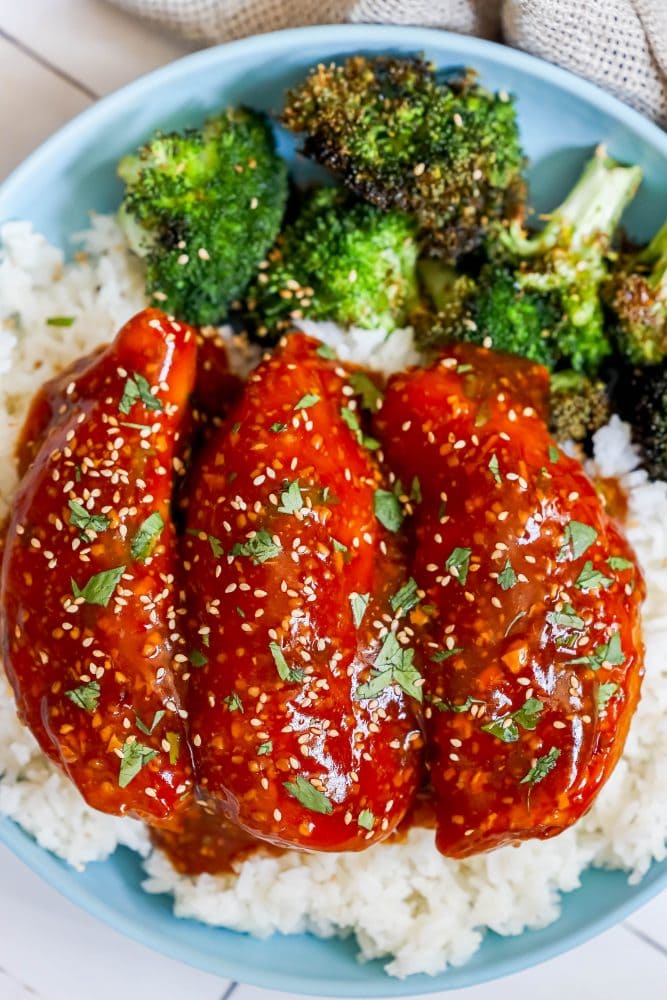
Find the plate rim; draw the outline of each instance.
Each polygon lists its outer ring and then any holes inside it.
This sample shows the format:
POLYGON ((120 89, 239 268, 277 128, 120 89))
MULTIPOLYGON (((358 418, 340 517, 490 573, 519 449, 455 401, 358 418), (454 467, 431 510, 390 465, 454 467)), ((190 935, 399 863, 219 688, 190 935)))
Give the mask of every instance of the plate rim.
MULTIPOLYGON (((55 131, 9 173, 0 185, 0 225, 14 217, 5 210, 21 187, 37 179, 45 163, 87 130, 90 121, 102 124, 114 115, 116 106, 125 104, 139 94, 190 73, 193 68, 203 71, 230 55, 241 56, 259 47, 263 58, 269 59, 273 51, 282 49, 287 38, 306 42, 344 45, 348 37, 351 49, 362 50, 364 38, 387 39, 387 48, 414 38, 414 49, 427 48, 430 42, 456 47, 463 61, 486 55, 497 65, 518 68, 611 116, 657 149, 667 165, 667 133, 643 114, 584 78, 529 53, 484 39, 429 27, 367 24, 326 24, 286 29, 255 35, 196 51, 162 65, 102 97, 55 131)), ((461 987, 447 984, 448 969, 432 977, 423 974, 396 981, 383 973, 371 982, 329 982, 325 987, 319 979, 300 973, 283 973, 258 968, 225 956, 220 960, 225 970, 206 954, 194 952, 189 942, 162 941, 159 932, 118 914, 115 909, 72 878, 75 868, 70 868, 9 817, 0 817, 0 839, 24 864, 69 901, 124 936, 165 955, 212 974, 265 988, 325 996, 354 997, 362 990, 364 997, 407 996, 461 987)), ((530 952, 497 960, 493 968, 476 976, 475 984, 490 982, 537 965, 582 944, 615 925, 664 889, 667 884, 667 869, 650 878, 651 871, 658 862, 653 862, 640 885, 634 888, 632 896, 566 936, 539 946, 539 958, 530 952)))

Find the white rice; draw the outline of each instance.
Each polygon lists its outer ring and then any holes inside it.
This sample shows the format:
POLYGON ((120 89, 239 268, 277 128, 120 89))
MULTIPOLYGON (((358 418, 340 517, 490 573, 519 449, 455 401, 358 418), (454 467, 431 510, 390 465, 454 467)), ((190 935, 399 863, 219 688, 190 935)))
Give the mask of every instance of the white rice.
MULTIPOLYGON (((122 843, 146 855, 147 892, 172 892, 175 914, 259 935, 311 931, 322 936, 356 933, 361 959, 384 958, 389 974, 438 973, 448 965, 465 963, 480 945, 486 928, 508 935, 543 926, 559 917, 560 893, 577 888, 582 871, 591 864, 627 870, 632 881, 639 880, 653 862, 667 855, 667 659, 667 485, 649 483, 638 465, 627 427, 615 418, 597 434, 591 472, 619 477, 629 493, 630 512, 626 530, 648 578, 648 598, 645 606, 646 680, 623 758, 588 816, 568 832, 549 842, 530 842, 460 862, 444 859, 434 848, 432 831, 412 829, 404 842, 378 846, 360 854, 255 856, 240 865, 236 875, 189 878, 177 875, 161 853, 150 849, 147 836, 139 823, 107 817, 88 809, 69 782, 43 757, 30 733, 17 722, 10 692, 0 678, 0 813, 15 820, 44 846, 77 867, 108 856, 122 843)), ((62 255, 24 223, 11 223, 0 229, 0 439, 0 517, 8 511, 17 481, 12 459, 16 437, 33 393, 45 379, 82 353, 111 338, 121 323, 145 304, 139 268, 127 252, 113 218, 97 217, 82 239, 87 255, 64 267, 62 255), (75 316, 71 327, 49 326, 47 317, 75 316)), ((305 328, 336 346, 342 357, 391 371, 417 360, 409 329, 387 339, 382 332, 342 331, 333 324, 304 324, 305 328)))

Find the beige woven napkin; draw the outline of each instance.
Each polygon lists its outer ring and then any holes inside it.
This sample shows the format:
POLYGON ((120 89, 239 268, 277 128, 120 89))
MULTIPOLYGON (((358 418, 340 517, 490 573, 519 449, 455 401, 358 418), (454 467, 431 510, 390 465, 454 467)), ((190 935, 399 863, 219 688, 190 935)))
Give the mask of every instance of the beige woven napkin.
POLYGON ((291 26, 349 21, 437 26, 489 38, 498 38, 569 69, 602 86, 667 127, 667 0, 108 0, 114 4, 201 42, 212 43, 291 26))

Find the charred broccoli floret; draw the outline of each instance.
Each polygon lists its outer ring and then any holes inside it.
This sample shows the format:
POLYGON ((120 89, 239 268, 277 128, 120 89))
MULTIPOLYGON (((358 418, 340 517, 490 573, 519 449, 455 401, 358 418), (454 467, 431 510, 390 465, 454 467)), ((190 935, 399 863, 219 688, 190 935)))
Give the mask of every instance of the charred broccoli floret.
POLYGON ((304 154, 335 171, 351 190, 382 209, 398 209, 415 216, 426 248, 434 256, 454 257, 480 244, 490 218, 506 218, 523 199, 522 157, 514 105, 506 93, 492 94, 478 86, 471 70, 462 77, 447 80, 436 73, 433 66, 419 58, 368 57, 354 56, 341 65, 317 66, 307 79, 289 93, 283 115, 283 123, 294 132, 305 133, 304 154))
POLYGON ((545 229, 533 236, 526 235, 517 224, 499 232, 498 243, 489 245, 488 260, 481 268, 474 285, 456 309, 443 309, 448 286, 434 302, 440 313, 433 328, 444 338, 470 340, 530 358, 552 369, 566 367, 593 376, 612 349, 605 328, 600 289, 608 273, 607 259, 612 236, 624 209, 633 196, 641 178, 640 168, 621 166, 599 151, 586 167, 570 194, 551 215, 545 229), (442 322, 443 310, 451 318, 442 322))
POLYGON ((651 478, 667 481, 667 359, 658 365, 644 367, 624 372, 617 388, 617 402, 620 415, 631 424, 634 439, 642 451, 643 463, 651 478))
POLYGON ((118 165, 118 173, 127 186, 119 217, 132 249, 145 260, 146 291, 156 301, 178 317, 199 325, 218 322, 224 317, 231 302, 241 296, 278 233, 287 196, 287 174, 284 162, 276 155, 272 131, 263 115, 246 109, 230 109, 207 120, 201 129, 155 136, 135 154, 126 156, 118 165))
POLYGON ((556 352, 577 371, 595 374, 601 362, 612 350, 605 328, 601 290, 608 273, 608 257, 611 241, 624 209, 633 197, 641 180, 641 168, 619 165, 600 148, 585 167, 578 181, 561 205, 552 212, 546 226, 535 236, 526 236, 513 224, 508 233, 501 233, 501 241, 518 263, 515 274, 518 286, 522 289, 546 295, 560 315, 552 337, 556 352))
POLYGON ((569 370, 555 373, 551 376, 550 393, 550 430, 557 442, 571 441, 582 442, 588 440, 593 433, 609 421, 610 407, 604 382, 600 380, 592 380, 577 372, 569 370))
POLYGON ((667 354, 667 221, 646 248, 638 254, 621 256, 609 283, 608 298, 615 320, 614 326, 619 349, 632 364, 658 364, 667 354))
POLYGON ((437 310, 437 316, 416 318, 416 326, 419 339, 427 344, 450 340, 466 341, 483 345, 501 351, 520 355, 552 369, 557 359, 548 337, 558 321, 558 315, 549 298, 522 288, 518 285, 510 268, 489 263, 483 266, 476 279, 458 274, 451 268, 442 269, 434 262, 426 262, 420 266, 420 274, 437 310))
POLYGON ((405 324, 417 296, 415 227, 409 216, 396 212, 383 212, 339 189, 326 188, 313 192, 307 197, 295 221, 284 230, 248 295, 248 311, 260 335, 275 336, 299 319, 332 320, 343 325, 390 331, 405 324))

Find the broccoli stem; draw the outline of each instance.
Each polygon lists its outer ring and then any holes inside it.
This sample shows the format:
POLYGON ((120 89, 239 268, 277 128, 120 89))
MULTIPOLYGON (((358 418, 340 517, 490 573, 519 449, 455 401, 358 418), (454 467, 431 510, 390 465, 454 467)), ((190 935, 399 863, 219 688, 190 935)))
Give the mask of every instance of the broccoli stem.
POLYGON ((641 167, 621 165, 607 155, 603 147, 598 147, 594 156, 586 165, 579 179, 563 202, 551 213, 548 223, 540 233, 531 237, 523 237, 519 224, 514 224, 505 238, 508 248, 523 257, 537 256, 545 253, 564 243, 573 251, 580 250, 594 241, 604 240, 604 250, 618 224, 624 210, 635 194, 642 177, 641 167))
POLYGON ((637 258, 638 262, 650 268, 650 274, 647 279, 650 286, 663 297, 667 297, 667 219, 661 228, 637 258))

